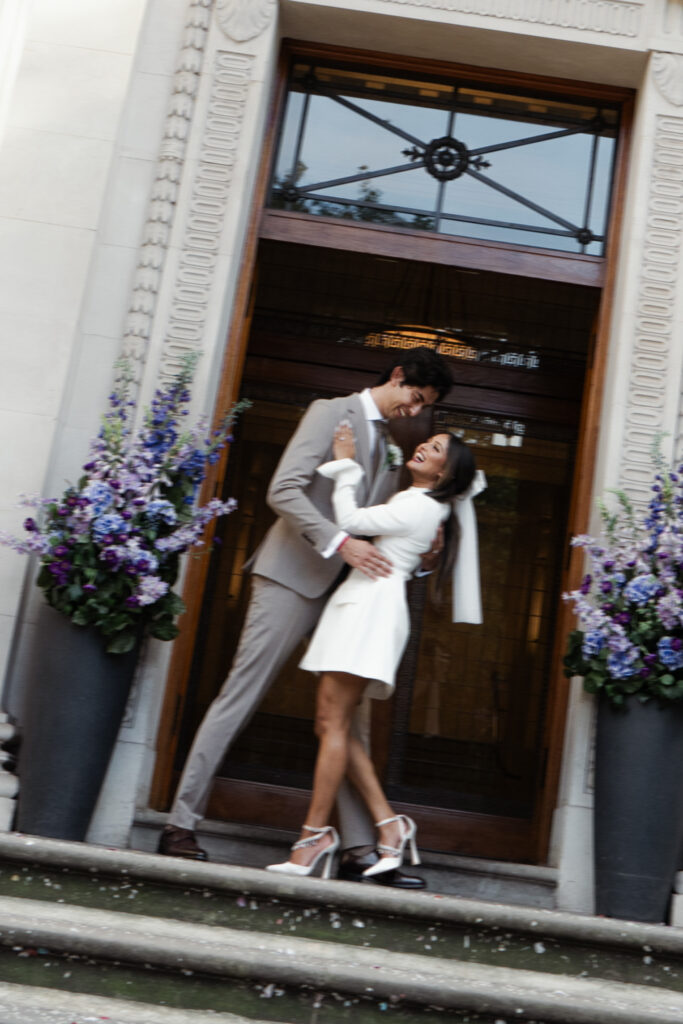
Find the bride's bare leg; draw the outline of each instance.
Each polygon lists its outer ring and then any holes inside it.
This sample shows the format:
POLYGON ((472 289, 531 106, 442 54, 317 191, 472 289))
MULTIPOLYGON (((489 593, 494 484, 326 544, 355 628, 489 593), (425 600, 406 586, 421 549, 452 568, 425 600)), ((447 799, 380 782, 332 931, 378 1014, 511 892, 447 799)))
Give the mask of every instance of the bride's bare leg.
MULTIPOLYGON (((320 743, 314 773, 312 798, 304 821, 308 826, 321 827, 328 824, 340 784, 347 770, 351 722, 357 704, 367 683, 366 679, 345 673, 326 673, 321 676, 317 696, 315 731, 320 743)), ((306 865, 331 841, 326 835, 320 842, 293 852, 290 858, 292 862, 306 865)), ((310 833, 302 832, 302 838, 310 838, 310 833)))
MULTIPOLYGON (((349 754, 347 770, 347 776, 361 795, 371 813, 374 823, 394 816, 395 812, 387 800, 375 771, 374 766, 366 750, 357 738, 352 735, 349 738, 349 754)), ((401 831, 398 822, 380 827, 378 831, 379 842, 385 845, 396 847, 400 841, 401 831)))

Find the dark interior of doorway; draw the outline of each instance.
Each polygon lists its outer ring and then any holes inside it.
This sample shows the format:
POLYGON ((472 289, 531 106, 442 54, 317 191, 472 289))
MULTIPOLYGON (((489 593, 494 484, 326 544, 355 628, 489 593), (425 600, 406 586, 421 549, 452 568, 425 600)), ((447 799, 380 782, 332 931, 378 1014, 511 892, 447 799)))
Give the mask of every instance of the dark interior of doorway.
MULTIPOLYGON (((204 599, 176 765, 180 769, 198 723, 226 675, 237 641, 249 589, 241 568, 273 519, 264 499, 267 484, 304 408, 311 400, 371 386, 379 369, 403 347, 424 339, 448 354, 456 385, 444 403, 396 436, 407 448, 434 427, 458 429, 475 448, 490 485, 478 502, 485 619, 484 627, 451 626, 448 598, 436 609, 428 600, 425 583, 411 585, 413 632, 393 701, 376 709, 372 747, 392 801, 530 819, 543 765, 542 742, 554 624, 558 604, 583 386, 599 291, 568 284, 407 261, 268 241, 260 247, 253 320, 241 392, 255 403, 241 421, 231 455, 223 494, 237 497, 240 511, 221 521, 204 599)), ((220 777, 307 790, 316 748, 311 728, 315 681, 297 668, 300 650, 285 668, 272 691, 225 759, 220 777)))

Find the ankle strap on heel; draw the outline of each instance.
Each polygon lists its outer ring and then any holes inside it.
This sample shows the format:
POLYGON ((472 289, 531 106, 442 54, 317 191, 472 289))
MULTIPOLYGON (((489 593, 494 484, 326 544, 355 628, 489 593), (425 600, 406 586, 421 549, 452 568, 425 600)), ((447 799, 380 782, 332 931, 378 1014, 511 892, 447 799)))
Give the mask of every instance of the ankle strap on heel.
POLYGON ((332 826, 320 827, 313 827, 304 824, 301 829, 314 834, 310 836, 299 840, 290 848, 296 850, 309 847, 317 843, 324 835, 329 834, 333 842, 338 841, 337 831, 332 826))

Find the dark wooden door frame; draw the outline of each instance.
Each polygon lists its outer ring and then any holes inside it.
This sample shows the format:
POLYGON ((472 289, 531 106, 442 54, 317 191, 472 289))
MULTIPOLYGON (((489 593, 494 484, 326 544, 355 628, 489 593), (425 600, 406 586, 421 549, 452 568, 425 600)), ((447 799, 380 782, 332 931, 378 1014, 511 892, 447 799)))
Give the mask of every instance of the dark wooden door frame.
POLYGON ((334 219, 304 213, 263 209, 259 234, 264 239, 381 256, 525 277, 537 278, 598 288, 604 285, 605 262, 603 258, 503 243, 425 232, 417 233, 412 229, 334 219))
MULTIPOLYGON (((238 395, 249 335, 248 324, 260 237, 382 254, 391 246, 391 255, 461 266, 486 266, 487 270, 604 287, 584 399, 569 529, 571 534, 585 531, 589 518, 619 241, 623 211, 633 111, 633 93, 628 90, 413 59, 400 56, 286 43, 281 54, 278 79, 267 125, 261 161, 227 341, 216 405, 216 421, 238 395), (553 253, 502 243, 492 243, 400 229, 335 222, 302 214, 284 214, 264 209, 286 87, 288 65, 293 56, 333 57, 367 65, 454 74, 481 81, 622 102, 622 116, 612 200, 610 233, 605 259, 553 253)), ((512 859, 545 862, 560 775, 569 684, 561 673, 561 654, 572 619, 565 605, 561 607, 558 618, 544 745, 547 754, 537 810, 530 835, 523 836, 516 819, 499 819, 506 853, 495 852, 499 843, 493 843, 489 854, 512 859)), ((180 623, 182 633, 174 645, 157 738, 158 755, 150 795, 151 807, 168 807, 174 778, 173 764, 207 573, 207 559, 193 560, 186 570, 183 595, 188 609, 180 623)), ((452 819, 461 853, 474 851, 473 838, 487 831, 489 816, 422 808, 423 830, 432 831, 438 817, 452 819)), ((236 804, 248 796, 249 783, 217 785, 210 807, 232 818, 236 804)), ((228 454, 204 481, 200 501, 221 493, 228 454)), ((564 586, 570 587, 581 576, 581 554, 575 551, 568 561, 564 586)), ((292 791, 295 804, 306 794, 292 791)), ((429 846, 429 833, 422 836, 429 846)))
MULTIPOLYGON (((616 279, 618 255, 620 247, 632 132, 634 101, 632 97, 623 104, 621 128, 616 159, 609 236, 605 260, 605 283, 602 293, 593 343, 590 348, 584 394, 569 521, 568 537, 586 532, 590 520, 603 398, 616 279)), ((574 616, 567 603, 561 602, 557 623, 552 661, 553 667, 550 682, 550 698, 546 719, 544 778, 540 780, 541 793, 536 818, 536 860, 543 863, 547 858, 552 822, 562 767, 563 743, 569 694, 569 680, 564 676, 562 658, 568 634, 574 626, 574 616)), ((567 557, 562 592, 577 588, 583 572, 584 558, 582 549, 573 548, 567 543, 567 557)))

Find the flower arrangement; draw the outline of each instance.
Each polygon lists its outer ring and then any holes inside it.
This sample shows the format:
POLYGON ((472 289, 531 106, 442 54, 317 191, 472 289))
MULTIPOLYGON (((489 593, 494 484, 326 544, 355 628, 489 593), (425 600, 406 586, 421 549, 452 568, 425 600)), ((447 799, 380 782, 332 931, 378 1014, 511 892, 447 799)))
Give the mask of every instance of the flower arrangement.
POLYGON ((237 415, 251 403, 244 401, 235 404, 218 427, 209 433, 205 419, 183 432, 180 421, 187 413, 196 356, 187 356, 174 380, 158 389, 137 433, 132 428, 135 403, 130 400, 131 368, 125 359, 118 362, 116 380, 98 436, 94 440, 81 479, 58 499, 23 501, 40 512, 24 521, 26 536, 20 539, 0 532, 0 542, 22 553, 39 555, 40 569, 37 581, 50 605, 78 625, 92 627, 100 633, 110 654, 131 651, 142 632, 167 641, 179 634, 175 620, 184 610, 184 602, 172 589, 178 574, 180 553, 201 544, 205 526, 216 517, 232 512, 237 502, 214 499, 199 508, 194 502, 208 464, 216 463, 225 444, 232 441, 231 428, 237 415))
POLYGON ((683 699, 683 466, 676 472, 667 471, 657 444, 653 452, 656 470, 647 513, 638 515, 624 493, 616 492, 620 510, 612 514, 601 501, 600 506, 604 534, 597 540, 585 535, 574 538, 571 544, 587 549, 591 565, 579 588, 563 597, 573 603, 582 628, 571 633, 564 662, 566 675, 583 675, 585 689, 590 693, 603 692, 614 705, 622 705, 630 694, 643 702, 655 698, 664 703, 683 699))

